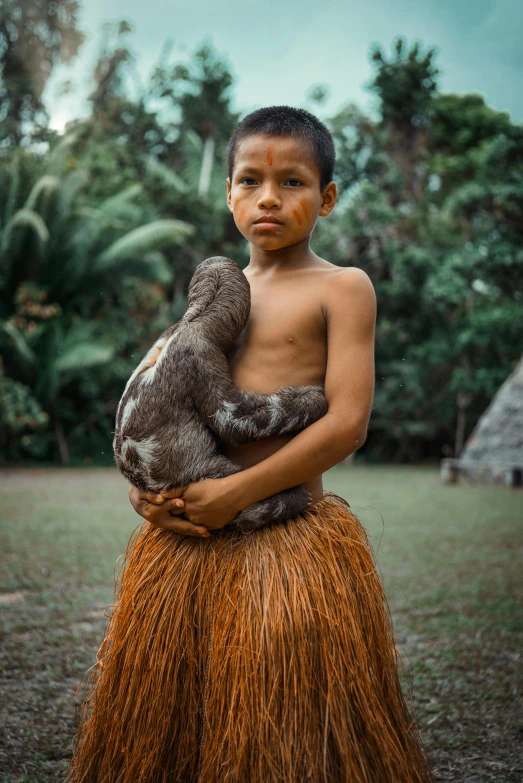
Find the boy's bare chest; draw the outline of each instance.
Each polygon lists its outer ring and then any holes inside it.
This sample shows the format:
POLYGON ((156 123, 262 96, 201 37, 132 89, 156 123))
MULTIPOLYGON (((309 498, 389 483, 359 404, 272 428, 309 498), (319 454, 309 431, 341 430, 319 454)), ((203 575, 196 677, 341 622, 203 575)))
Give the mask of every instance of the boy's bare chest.
POLYGON ((319 297, 312 290, 294 286, 251 286, 251 311, 248 324, 228 354, 229 365, 234 382, 242 387, 260 391, 270 391, 282 386, 315 383, 324 381, 327 356, 326 328, 319 297))

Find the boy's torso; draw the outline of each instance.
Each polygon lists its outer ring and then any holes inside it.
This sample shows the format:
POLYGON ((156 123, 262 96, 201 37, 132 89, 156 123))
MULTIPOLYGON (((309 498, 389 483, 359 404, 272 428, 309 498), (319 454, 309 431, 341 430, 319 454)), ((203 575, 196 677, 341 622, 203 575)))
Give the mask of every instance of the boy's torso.
MULTIPOLYGON (((324 382, 327 364, 327 328, 325 314, 326 285, 339 268, 319 259, 320 265, 314 268, 263 275, 246 273, 251 286, 251 312, 248 324, 228 354, 229 366, 234 383, 244 389, 269 393, 281 387, 293 385, 313 385, 324 382)), ((241 446, 227 446, 227 454, 235 462, 247 468, 268 457, 290 440, 292 436, 279 436, 241 446)), ((311 493, 315 501, 321 499, 323 492, 321 474, 304 485, 311 493)))

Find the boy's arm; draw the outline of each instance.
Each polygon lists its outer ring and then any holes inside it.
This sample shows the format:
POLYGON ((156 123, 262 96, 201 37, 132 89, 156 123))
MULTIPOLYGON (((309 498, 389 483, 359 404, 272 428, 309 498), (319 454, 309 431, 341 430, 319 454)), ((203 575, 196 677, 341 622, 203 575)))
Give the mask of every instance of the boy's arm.
POLYGON ((279 450, 261 462, 227 479, 232 494, 237 496, 239 508, 243 508, 287 488, 301 484, 331 468, 360 447, 365 441, 374 393, 374 343, 376 312, 376 298, 373 286, 367 274, 358 268, 343 269, 331 280, 325 304, 328 334, 328 360, 325 384, 325 394, 329 407, 325 416, 305 429, 279 450))
POLYGON ((327 405, 321 386, 296 386, 279 389, 271 394, 260 393, 243 389, 234 384, 223 352, 211 345, 206 345, 205 353, 201 347, 198 356, 198 363, 192 367, 193 375, 192 397, 199 413, 208 426, 221 438, 229 443, 241 445, 275 435, 296 431, 300 422, 308 424, 325 413, 327 405))

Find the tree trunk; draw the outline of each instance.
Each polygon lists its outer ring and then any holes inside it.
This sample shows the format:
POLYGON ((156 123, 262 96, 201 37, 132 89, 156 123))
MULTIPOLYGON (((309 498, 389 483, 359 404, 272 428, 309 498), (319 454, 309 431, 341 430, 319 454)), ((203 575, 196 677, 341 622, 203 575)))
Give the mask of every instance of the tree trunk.
POLYGON ((59 449, 60 458, 63 465, 68 465, 70 458, 68 444, 64 432, 61 420, 57 411, 57 407, 54 408, 53 415, 53 420, 54 430, 59 449))
POLYGON ((457 393, 457 402, 458 410, 456 427, 455 446, 455 458, 459 458, 464 447, 466 418, 466 411, 472 400, 472 394, 462 390, 457 393))
POLYGON ((215 143, 213 135, 205 138, 198 188, 198 196, 206 196, 208 193, 210 185, 214 156, 215 143))
POLYGON ((456 432, 455 443, 455 457, 459 458, 464 445, 464 438, 466 419, 466 413, 465 409, 459 409, 457 416, 456 432))

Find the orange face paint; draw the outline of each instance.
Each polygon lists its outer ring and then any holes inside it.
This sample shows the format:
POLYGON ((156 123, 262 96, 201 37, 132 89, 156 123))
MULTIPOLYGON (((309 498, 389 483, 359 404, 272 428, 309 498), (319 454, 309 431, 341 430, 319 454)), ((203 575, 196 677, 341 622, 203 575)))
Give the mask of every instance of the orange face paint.
POLYGON ((309 219, 309 215, 307 205, 305 201, 304 200, 300 200, 300 205, 307 220, 309 219))
POLYGON ((243 217, 245 210, 243 209, 241 209, 238 214, 238 221, 241 221, 243 217))
POLYGON ((271 144, 270 143, 267 147, 267 164, 272 167, 273 161, 273 148, 271 144))
POLYGON ((303 221, 300 214, 297 210, 293 210, 293 214, 296 218, 297 221, 300 226, 302 225, 303 221))

